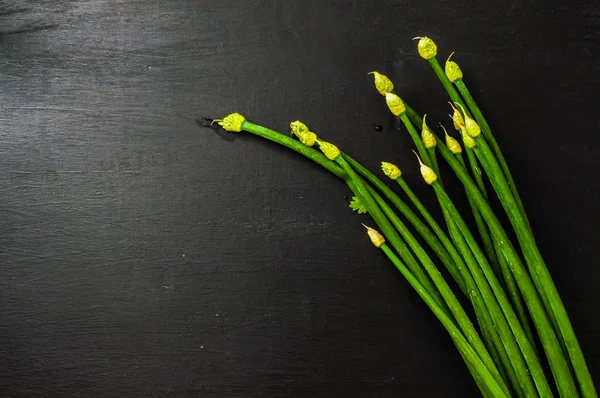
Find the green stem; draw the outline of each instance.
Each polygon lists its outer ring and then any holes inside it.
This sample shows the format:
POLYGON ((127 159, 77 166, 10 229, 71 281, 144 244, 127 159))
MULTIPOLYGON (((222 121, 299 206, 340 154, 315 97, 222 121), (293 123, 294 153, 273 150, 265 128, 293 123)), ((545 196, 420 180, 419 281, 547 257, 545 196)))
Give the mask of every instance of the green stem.
MULTIPOLYGON (((529 274, 523 265, 517 252, 493 211, 473 181, 455 158, 451 151, 438 141, 438 150, 463 184, 473 198, 487 223, 490 230, 497 238, 498 242, 528 307, 539 336, 545 351, 555 378, 556 383, 562 396, 576 396, 577 392, 572 388, 574 384, 557 338, 537 291, 532 282, 529 274)), ((421 117, 406 104, 407 112, 416 125, 422 123, 421 117)), ((591 384, 592 390, 589 390, 590 386, 586 384, 588 391, 596 392, 591 384)))
MULTIPOLYGON (((498 239, 494 235, 494 247, 500 265, 501 273, 509 293, 511 301, 515 306, 518 317, 536 352, 534 333, 532 331, 529 322, 527 314, 522 302, 518 287, 507 263, 505 258, 498 245, 498 239)), ((414 123, 418 125, 422 124, 422 120, 417 112, 415 111, 407 105, 407 110, 406 112, 410 119, 414 123)), ((470 194, 467 189, 467 197, 474 212, 481 213, 474 204, 470 194)), ((466 173, 466 166, 462 156, 457 156, 458 159, 465 173, 466 173)), ((484 187, 481 191, 487 201, 486 189, 484 187)), ((449 156, 449 152, 445 146, 440 150, 446 150, 446 156, 449 156)), ((471 155, 475 152, 470 151, 471 155)))
MULTIPOLYGON (((568 396, 577 393, 573 388, 573 382, 561 351, 559 343, 536 290, 531 280, 509 238, 487 202, 474 183, 449 150, 442 145, 438 145, 441 153, 475 201, 493 234, 498 238, 501 249, 505 253, 507 261, 522 293, 529 309, 553 371, 557 385, 562 396, 568 396)), ((529 339, 526 344, 530 344, 529 339)))
POLYGON ((330 160, 320 152, 303 144, 302 143, 283 134, 259 125, 254 124, 250 122, 246 121, 242 125, 243 130, 264 138, 289 148, 301 154, 325 168, 338 177, 344 179, 346 176, 342 169, 334 162, 330 160))
MULTIPOLYGON (((479 336, 477 332, 458 300, 421 245, 390 207, 373 189, 369 189, 370 193, 384 213, 417 257, 440 293, 465 336, 501 386, 508 392, 508 390, 493 360, 479 336)), ((350 172, 343 166, 349 176, 350 172)))
POLYGON ((418 281, 410 272, 388 246, 384 243, 379 247, 392 262, 422 298, 449 333, 451 337, 461 352, 464 358, 471 363, 472 368, 474 368, 486 387, 493 397, 509 397, 483 362, 468 342, 461 332, 452 321, 437 304, 435 300, 428 294, 426 289, 422 287, 418 281))
POLYGON ((484 136, 491 147, 495 156, 499 163, 505 176, 519 208, 529 227, 529 221, 526 216, 526 213, 519 194, 515 183, 506 161, 494 136, 488 124, 481 111, 464 82, 462 79, 457 79, 454 83, 467 105, 469 110, 471 111, 482 130, 484 136))
MULTIPOLYGON (((492 292, 487 286, 487 282, 483 281, 486 286, 477 283, 464 263, 460 254, 456 248, 458 232, 453 221, 449 222, 449 228, 455 244, 453 244, 440 226, 408 185, 404 179, 400 178, 396 180, 402 189, 436 234, 447 249, 466 283, 468 291, 467 296, 472 302, 483 333, 490 347, 490 352, 494 357, 494 350, 499 358, 494 360, 498 363, 502 363, 508 373, 508 377, 520 397, 521 396, 519 383, 511 361, 503 345, 498 329, 503 328, 505 339, 513 339, 512 334, 492 292), (497 311, 494 317, 489 316, 491 311, 497 311), (494 326, 493 318, 495 318, 499 326, 494 326)), ((479 267, 472 256, 466 256, 467 260, 472 260, 471 267, 479 267)))
POLYGON ((342 153, 343 159, 347 161, 352 168, 387 198, 394 207, 409 221, 430 247, 431 247, 447 269, 461 290, 466 292, 464 281, 447 251, 439 240, 425 224, 420 219, 404 201, 403 201, 384 183, 376 176, 358 162, 345 153, 342 153))
POLYGON ((499 262, 503 280, 505 283, 509 298, 525 332, 527 335, 539 359, 540 358, 538 350, 535 343, 535 335, 531 327, 527 310, 517 284, 504 256, 499 245, 495 243, 499 240, 494 235, 494 247, 496 251, 499 262))
POLYGON ((442 177, 440 173, 436 154, 436 150, 435 146, 427 149, 431 163, 431 166, 434 171, 438 176, 438 181, 443 185, 442 181, 442 177))
MULTIPOLYGON (((481 237, 484 249, 487 255, 493 270, 499 278, 502 277, 502 273, 495 250, 494 245, 489 230, 476 206, 473 201, 467 193, 467 198, 471 207, 478 231, 481 237)), ((471 148, 466 148, 468 158, 472 173, 479 188, 483 195, 487 200, 487 195, 482 177, 481 171, 477 165, 477 161, 473 153, 471 148)), ((466 165, 461 154, 460 153, 455 155, 465 169, 466 169, 466 165)))
MULTIPOLYGON (((462 291, 466 291, 462 280, 452 261, 444 247, 428 228, 396 194, 379 179, 367 169, 359 163, 347 155, 343 154, 344 158, 369 181, 379 189, 407 219, 411 223, 440 259, 449 271, 462 291)), ((303 155, 329 170, 339 178, 346 179, 346 174, 339 165, 325 157, 322 153, 299 142, 283 134, 259 125, 246 121, 242 126, 243 130, 264 138, 287 147, 303 155)))
POLYGON ((354 187, 353 191, 360 199, 366 207, 369 214, 377 224, 383 234, 388 240, 406 264, 422 286, 431 294, 442 308, 445 304, 436 288, 420 266, 404 242, 396 232, 393 226, 384 213, 379 207, 374 199, 369 192, 366 185, 344 159, 341 155, 336 158, 336 162, 342 167, 347 176, 347 181, 351 182, 351 188, 354 187))
POLYGON ((543 370, 531 343, 525 333, 508 299, 490 266, 487 260, 460 214, 443 188, 434 182, 432 185, 436 193, 447 210, 454 215, 454 219, 462 237, 457 240, 462 253, 472 260, 467 261, 467 265, 473 263, 472 255, 481 268, 472 267, 473 276, 479 276, 480 280, 475 279, 479 286, 486 287, 485 278, 497 298, 500 307, 504 312, 506 319, 512 330, 513 337, 506 332, 504 341, 520 381, 520 385, 524 390, 525 395, 535 394, 535 386, 531 383, 524 360, 527 364, 541 397, 552 396, 551 390, 544 375, 543 370), (519 347, 512 346, 515 340, 519 347), (522 356, 516 352, 520 348, 522 356))
POLYGON ((477 146, 475 152, 480 159, 492 183, 513 226, 531 274, 536 276, 534 282, 539 292, 546 297, 551 311, 554 315, 571 361, 573 369, 578 380, 584 397, 597 397, 595 388, 581 349, 561 298, 538 248, 530 228, 522 214, 518 205, 499 166, 486 142, 477 138, 477 146))

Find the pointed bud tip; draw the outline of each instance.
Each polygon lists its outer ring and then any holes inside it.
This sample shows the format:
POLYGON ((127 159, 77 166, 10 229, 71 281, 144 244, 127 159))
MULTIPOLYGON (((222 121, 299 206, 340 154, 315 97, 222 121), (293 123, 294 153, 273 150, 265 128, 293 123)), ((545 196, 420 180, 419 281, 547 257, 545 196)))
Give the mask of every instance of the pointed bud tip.
POLYGON ((446 129, 442 126, 443 131, 444 129, 446 145, 450 151, 454 154, 462 153, 462 148, 458 141, 447 133, 446 129))
POLYGON ((426 113, 423 118, 423 122, 422 126, 421 137, 425 148, 429 149, 434 147, 437 145, 437 141, 434 134, 431 131, 426 123, 426 115, 427 117, 426 113))
POLYGON ((459 66, 456 62, 450 60, 450 59, 454 53, 454 52, 450 54, 450 55, 446 61, 445 66, 445 73, 448 79, 453 83, 457 80, 463 78, 463 74, 462 71, 459 66))
POLYGON ((417 158, 418 161, 420 166, 420 171, 422 176, 426 183, 430 185, 434 183, 437 179, 437 174, 431 168, 424 164, 418 154, 413 150, 413 152, 417 158))
POLYGON ((481 129, 480 127, 475 120, 474 120, 469 116, 467 114, 463 106, 459 103, 456 104, 461 108, 464 116, 464 127, 468 135, 474 138, 481 134, 481 129))
POLYGON ((458 109, 450 102, 449 103, 453 110, 453 114, 449 116, 452 118, 454 127, 457 131, 459 131, 465 126, 465 122, 462 115, 458 109))
POLYGON ((384 243, 385 243, 385 239, 382 234, 381 234, 376 230, 364 224, 361 224, 367 229, 367 233, 370 239, 374 246, 378 248, 384 243))
POLYGON ((377 90, 381 95, 385 95, 392 92, 394 88, 394 86, 390 79, 386 76, 376 71, 368 72, 374 76, 374 85, 377 90))

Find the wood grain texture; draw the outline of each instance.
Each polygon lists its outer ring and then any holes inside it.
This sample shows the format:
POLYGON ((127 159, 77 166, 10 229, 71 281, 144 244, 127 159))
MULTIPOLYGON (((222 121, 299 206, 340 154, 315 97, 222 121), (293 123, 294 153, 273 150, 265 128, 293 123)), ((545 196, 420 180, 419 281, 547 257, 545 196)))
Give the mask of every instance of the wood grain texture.
POLYGON ((435 1, 333 1, 49 0, 0 0, 0 395, 4 397, 247 397, 251 396, 458 397, 478 396, 476 389, 450 340, 424 305, 365 238, 357 216, 347 209, 347 189, 321 169, 289 151, 247 135, 223 136, 197 126, 194 119, 239 111, 254 121, 284 131, 290 120, 300 119, 374 169, 381 159, 397 162, 422 195, 433 204, 429 191, 419 184, 408 138, 393 122, 365 73, 377 69, 390 75, 405 98, 434 121, 446 117, 445 96, 425 63, 417 57, 411 38, 425 33, 437 41, 442 57, 453 50, 496 133, 519 186, 539 243, 569 311, 595 380, 600 380, 599 248, 600 152, 597 111, 600 104, 599 9, 596 2, 532 1, 445 2, 435 1))

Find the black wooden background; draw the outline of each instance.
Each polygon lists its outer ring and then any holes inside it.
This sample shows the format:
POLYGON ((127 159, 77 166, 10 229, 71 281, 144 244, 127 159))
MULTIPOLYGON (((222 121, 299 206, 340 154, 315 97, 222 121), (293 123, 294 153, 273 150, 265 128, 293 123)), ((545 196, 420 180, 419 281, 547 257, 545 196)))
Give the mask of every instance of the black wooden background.
POLYGON ((418 58, 412 36, 427 35, 437 41, 442 61, 452 50, 494 129, 519 185, 538 241, 565 301, 595 379, 600 381, 599 218, 600 196, 599 77, 599 3, 550 0, 456 1, 320 1, 0 0, 0 397, 247 397, 251 396, 476 397, 477 391, 449 338, 415 293, 367 239, 360 222, 369 220, 348 210, 347 188, 324 170, 292 152, 248 134, 225 135, 196 125, 196 117, 221 117, 235 110, 258 123, 286 132, 290 120, 298 119, 375 170, 382 159, 397 162, 420 195, 433 204, 430 190, 420 181, 407 134, 397 127, 366 73, 376 68, 393 78, 401 95, 432 120, 443 120, 448 112, 445 94, 425 61, 418 58))

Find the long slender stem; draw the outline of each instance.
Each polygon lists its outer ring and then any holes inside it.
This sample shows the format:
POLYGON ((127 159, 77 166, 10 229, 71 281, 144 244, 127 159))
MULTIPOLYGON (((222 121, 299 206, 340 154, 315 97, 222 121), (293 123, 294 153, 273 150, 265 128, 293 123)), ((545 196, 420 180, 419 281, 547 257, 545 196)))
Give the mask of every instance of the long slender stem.
POLYGON ((431 294, 442 308, 446 305, 439 292, 427 275, 416 260, 404 242, 396 232, 393 226, 369 192, 365 184, 355 172, 340 155, 335 161, 341 166, 345 173, 356 189, 355 193, 367 208, 369 214, 378 225, 381 231, 403 260, 420 283, 431 294))
MULTIPOLYGON (((545 394, 551 393, 540 364, 535 353, 511 307, 509 302, 496 276, 466 225, 455 208, 450 208, 448 204, 449 197, 441 195, 439 191, 445 192, 442 185, 436 181, 434 185, 436 194, 446 214, 452 214, 452 219, 447 221, 450 233, 454 243, 460 250, 476 282, 487 300, 488 309, 495 318, 506 351, 510 358, 515 371, 518 382, 514 383, 517 389, 521 387, 526 395, 536 394, 536 387, 533 383, 531 377, 534 377, 539 390, 545 394), (527 364, 531 371, 531 376, 527 373, 527 364), (454 230, 458 227, 459 233, 454 230), (495 294, 497 303, 493 298, 495 294), (504 311, 506 318, 502 316, 504 311)), ((415 129, 407 116, 402 119, 407 130, 415 129)), ((441 145, 441 149, 448 149, 441 145)))
MULTIPOLYGON (((492 267, 499 279, 503 284, 515 309, 515 311, 533 347, 537 351, 535 344, 535 338, 530 326, 528 316, 516 283, 497 242, 496 236, 492 239, 488 228, 479 210, 467 191, 467 197, 472 209, 473 214, 484 245, 485 250, 492 267), (490 251, 493 251, 493 256, 490 255, 490 251)), ((478 174, 481 178, 481 172, 477 166, 476 171, 473 166, 476 162, 475 155, 472 149, 467 148, 467 152, 474 176, 478 174)), ((488 199, 487 193, 482 179, 475 177, 478 186, 484 198, 488 199)), ((459 153, 456 157, 464 168, 467 169, 464 160, 459 153)))
MULTIPOLYGON (((524 359, 529 367, 530 374, 534 381, 541 397, 552 396, 551 390, 544 375, 543 370, 531 343, 527 337, 496 277, 488 263, 483 253, 477 244, 469 229, 449 197, 443 188, 434 182, 433 187, 435 191, 448 211, 454 214, 454 218, 463 238, 459 244, 463 248, 462 253, 472 254, 481 267, 483 272, 502 308, 513 331, 514 338, 519 345, 524 359)), ((520 357, 515 355, 510 357, 516 367, 517 376, 520 377, 521 385, 524 389, 526 396, 535 392, 535 387, 530 382, 526 369, 522 370, 524 365, 520 361, 520 357)), ((473 271, 475 275, 479 275, 479 270, 475 267, 473 271)), ((486 286, 483 281, 477 281, 480 286, 486 286)), ((511 349, 510 345, 511 341, 504 341, 509 344, 506 349, 511 349)))
MULTIPOLYGON (((512 334, 498 305, 495 297, 491 291, 483 285, 479 286, 473 278, 469 270, 465 265, 461 256, 456 248, 458 231, 456 229, 454 222, 450 223, 451 234, 455 243, 453 244, 433 217, 408 185, 404 179, 400 178, 396 180, 402 189, 438 236, 447 249, 461 273, 469 291, 468 296, 473 303, 476 314, 480 320, 482 332, 488 333, 492 344, 495 348, 500 360, 507 372, 512 384, 520 397, 522 396, 521 389, 511 361, 505 349, 501 338, 498 329, 503 328, 504 335, 505 339, 512 339, 512 334), (490 311, 498 311, 495 317, 490 316, 490 311), (497 328, 494 324, 493 317, 499 325, 497 328), (486 300, 488 303, 486 307, 486 300)), ((471 256, 466 256, 467 260, 472 260, 471 267, 479 267, 471 256)), ((462 249, 469 251, 468 247, 462 249)))
POLYGON ((422 298, 449 333, 451 337, 461 352, 464 358, 469 361, 480 376, 484 384, 489 390, 493 397, 510 397, 498 383, 495 378, 470 345, 460 331, 452 321, 436 303, 436 302, 419 283, 410 272, 388 246, 384 243, 379 247, 392 262, 422 298))
POLYGON ((507 261, 523 295, 543 345, 553 371, 557 385, 562 396, 569 396, 569 394, 576 394, 576 390, 564 359, 559 343, 536 290, 531 280, 509 238, 487 202, 471 179, 451 153, 444 145, 438 145, 440 152, 455 172, 458 177, 474 199, 491 230, 499 240, 499 244, 506 256, 507 261))
MULTIPOLYGON (((481 127, 483 133, 502 169, 521 212, 525 218, 527 216, 519 194, 515 183, 506 161, 494 136, 488 124, 481 111, 464 82, 463 79, 457 79, 454 83, 468 107, 474 116, 476 121, 481 127)), ((528 226, 530 220, 526 219, 528 226)))
POLYGON ((564 342, 568 351, 569 356, 584 397, 597 397, 595 388, 581 349, 561 298, 538 248, 530 228, 523 217, 519 207, 498 164, 495 160, 487 143, 483 140, 477 139, 478 145, 475 152, 480 159, 499 197, 515 231, 531 274, 537 276, 534 280, 537 289, 547 298, 551 311, 554 315, 564 342))
MULTIPOLYGON (((488 225, 491 231, 496 237, 504 254, 526 303, 549 361, 552 370, 561 396, 575 396, 577 392, 564 357, 559 342, 536 289, 532 282, 529 274, 525 268, 510 240, 488 203, 479 191, 476 185, 454 157, 450 150, 442 144, 438 144, 438 149, 475 201, 488 225)), ((406 104, 407 112, 415 124, 421 124, 423 119, 406 104)), ((593 385, 586 384, 587 391, 595 392, 593 385)), ((581 366, 582 354, 577 365, 581 366)), ((588 370, 584 360, 582 365, 588 370)), ((478 139, 478 144, 484 141, 478 139)), ((592 397, 596 395, 588 395, 592 397)))
MULTIPOLYGON (((465 336, 474 349, 502 387, 508 392, 508 390, 493 360, 479 336, 476 330, 456 297, 423 248, 408 229, 394 212, 376 192, 372 188, 369 192, 408 245, 412 249, 440 293, 465 336)), ((349 176, 351 172, 343 166, 349 176)))
POLYGON ((466 293, 465 283, 447 251, 439 240, 403 200, 375 175, 347 154, 342 153, 342 157, 347 161, 352 168, 374 187, 385 196, 396 209, 408 220, 427 243, 431 247, 447 269, 462 291, 466 293))
POLYGON ((329 159, 320 152, 297 141, 281 133, 253 123, 246 121, 242 125, 243 130, 264 138, 289 148, 301 154, 325 168, 340 178, 345 178, 345 174, 339 165, 329 159))

